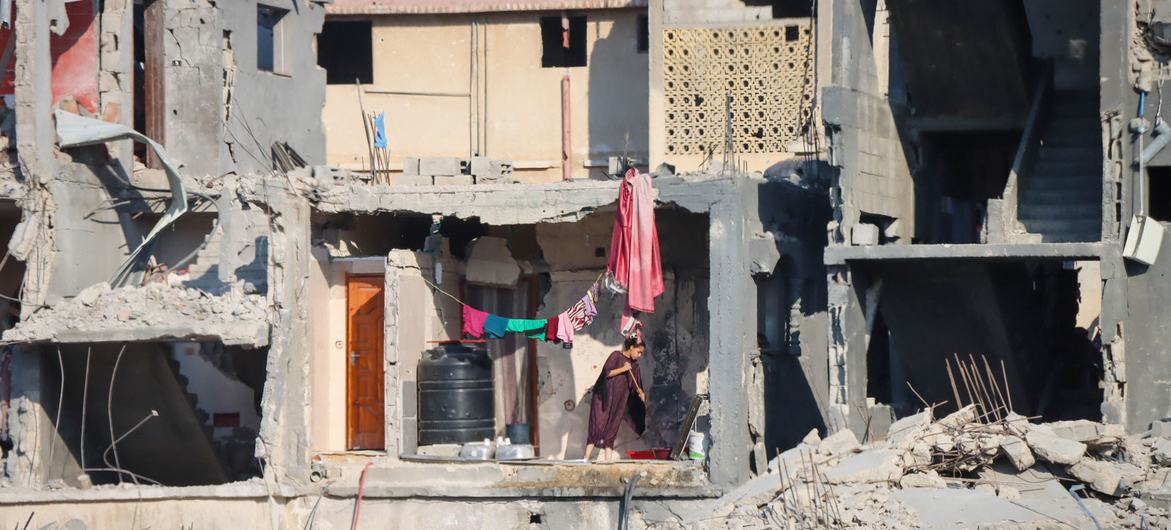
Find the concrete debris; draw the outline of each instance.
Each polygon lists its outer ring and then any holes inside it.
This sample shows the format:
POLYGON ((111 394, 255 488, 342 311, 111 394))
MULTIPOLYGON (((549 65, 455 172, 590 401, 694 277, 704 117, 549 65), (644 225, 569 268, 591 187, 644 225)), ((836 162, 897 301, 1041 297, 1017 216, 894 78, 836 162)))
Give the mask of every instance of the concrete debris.
POLYGON ((1035 464, 1035 459, 1033 454, 1026 442, 1018 436, 1006 436, 1001 439, 1000 447, 1001 451, 1018 471, 1022 471, 1031 467, 1035 464))
POLYGON ((818 445, 818 451, 823 454, 835 456, 843 455, 855 451, 860 445, 856 437, 852 431, 846 429, 833 434, 822 440, 818 445))
POLYGON ((1070 465, 1078 462, 1085 453, 1086 449, 1085 444, 1068 439, 1059 437, 1050 427, 1043 426, 1033 426, 1026 435, 1026 440, 1037 456, 1046 461, 1056 464, 1070 465))
POLYGON ((766 473, 722 498, 705 502, 691 518, 683 517, 686 528, 726 528, 732 518, 743 527, 797 528, 806 527, 923 528, 1094 528, 1096 523, 1109 528, 1171 528, 1171 489, 1163 483, 1171 478, 1171 469, 1163 467, 1171 456, 1171 437, 1156 437, 1149 433, 1127 436, 1117 426, 1082 420, 1037 425, 1016 414, 980 418, 970 406, 935 422, 929 410, 895 421, 887 439, 861 445, 848 429, 819 440, 811 433, 807 441, 775 458, 766 473), (1086 489, 1071 495, 1071 480, 1086 484, 1086 489), (1034 454, 1049 464, 1038 465, 1034 454))
POLYGON ((5 342, 36 342, 51 341, 68 343, 163 340, 220 340, 226 345, 260 347, 268 344, 268 304, 264 295, 244 294, 242 288, 235 288, 219 296, 195 289, 168 286, 162 283, 155 283, 145 286, 113 289, 105 282, 85 288, 76 297, 36 311, 2 336, 5 342))
POLYGON ((1171 439, 1164 438, 1157 441, 1151 446, 1151 456, 1157 464, 1164 466, 1171 466, 1171 439))
POLYGON ((1131 464, 1100 461, 1089 458, 1085 458, 1067 469, 1071 475, 1087 484, 1093 489, 1104 494, 1114 496, 1120 496, 1127 490, 1132 482, 1141 478, 1143 474, 1142 470, 1131 464))

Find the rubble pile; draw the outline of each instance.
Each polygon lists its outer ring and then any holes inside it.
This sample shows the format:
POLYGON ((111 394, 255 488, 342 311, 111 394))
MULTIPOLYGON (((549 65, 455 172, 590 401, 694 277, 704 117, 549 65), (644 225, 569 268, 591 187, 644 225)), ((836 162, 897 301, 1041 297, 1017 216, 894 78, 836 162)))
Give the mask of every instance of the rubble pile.
POLYGON ((169 286, 163 283, 154 283, 139 287, 121 287, 113 290, 107 283, 99 283, 82 290, 77 296, 48 307, 40 308, 4 334, 3 339, 9 342, 59 341, 64 342, 98 342, 116 340, 195 339, 218 338, 228 345, 259 345, 267 342, 268 308, 264 295, 244 294, 242 289, 232 289, 218 296, 196 289, 169 286))
POLYGON ((1082 420, 1035 424, 1019 414, 980 415, 978 406, 969 405, 935 422, 931 408, 893 424, 886 439, 862 446, 851 431, 845 429, 822 440, 812 431, 800 445, 775 457, 766 473, 705 508, 706 514, 685 522, 688 528, 764 527, 769 528, 977 528, 1120 528, 1171 529, 1171 423, 1157 423, 1146 433, 1128 436, 1120 426, 1082 420))

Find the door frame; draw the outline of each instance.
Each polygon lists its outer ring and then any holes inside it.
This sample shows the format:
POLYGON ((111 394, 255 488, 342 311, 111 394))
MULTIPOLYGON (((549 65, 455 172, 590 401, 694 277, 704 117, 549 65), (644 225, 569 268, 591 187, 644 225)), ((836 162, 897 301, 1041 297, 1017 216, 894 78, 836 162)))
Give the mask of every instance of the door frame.
MULTIPOLYGON (((382 413, 383 417, 382 427, 383 433, 383 443, 381 448, 361 449, 354 449, 352 439, 352 417, 353 401, 351 391, 351 379, 350 348, 351 344, 350 285, 353 280, 360 279, 376 279, 381 280, 379 284, 385 304, 386 291, 385 284, 385 274, 345 274, 346 301, 344 310, 345 342, 344 356, 346 387, 345 412, 345 446, 347 451, 386 451, 387 433, 385 410, 387 395, 386 389, 385 344, 385 336, 379 351, 381 359, 380 365, 382 385, 380 399, 383 409, 382 413)), ((385 335, 385 307, 383 313, 383 332, 385 335)))

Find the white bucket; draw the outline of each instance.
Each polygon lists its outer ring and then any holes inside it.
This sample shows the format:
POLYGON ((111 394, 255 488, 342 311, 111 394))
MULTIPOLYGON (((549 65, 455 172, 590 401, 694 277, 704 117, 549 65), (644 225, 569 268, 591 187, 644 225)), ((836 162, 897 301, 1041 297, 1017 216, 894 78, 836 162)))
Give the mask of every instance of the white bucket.
POLYGON ((701 432, 693 431, 689 433, 688 442, 689 459, 701 461, 706 459, 705 446, 705 435, 701 432))

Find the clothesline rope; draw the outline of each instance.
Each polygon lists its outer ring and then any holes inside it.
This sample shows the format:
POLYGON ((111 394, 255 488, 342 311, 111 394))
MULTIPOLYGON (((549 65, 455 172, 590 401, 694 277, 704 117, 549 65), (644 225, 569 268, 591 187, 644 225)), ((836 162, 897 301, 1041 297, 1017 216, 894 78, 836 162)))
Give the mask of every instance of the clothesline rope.
MULTIPOLYGON (((424 282, 437 291, 452 299, 454 301, 463 306, 469 307, 473 307, 454 295, 446 291, 436 284, 425 277, 420 277, 424 282)), ((593 284, 596 284, 601 281, 605 274, 605 270, 597 276, 593 284)))

